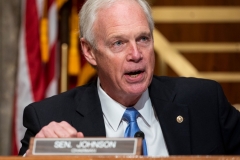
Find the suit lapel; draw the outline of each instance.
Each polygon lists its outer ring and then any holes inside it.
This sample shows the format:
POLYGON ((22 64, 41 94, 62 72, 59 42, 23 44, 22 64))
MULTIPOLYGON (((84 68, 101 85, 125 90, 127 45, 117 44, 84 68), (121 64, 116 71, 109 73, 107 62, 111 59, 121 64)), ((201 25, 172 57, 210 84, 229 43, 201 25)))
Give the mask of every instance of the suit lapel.
MULTIPOLYGON (((186 155, 191 154, 190 129, 189 125, 190 121, 188 114, 188 107, 182 104, 178 104, 174 102, 174 98, 176 95, 172 90, 168 88, 160 81, 154 78, 149 88, 149 94, 153 105, 159 120, 169 154, 172 155, 186 155), (178 123, 176 119, 179 115, 183 117, 183 123, 178 123)), ((79 90, 75 97, 75 100, 77 104, 76 109, 76 114, 72 118, 72 126, 76 128, 79 131, 83 132, 86 137, 93 136, 100 137, 98 136, 105 137, 106 135, 105 126, 104 124, 103 115, 99 98, 97 90, 96 82, 83 89, 79 90)))
POLYGON ((78 91, 76 95, 75 100, 77 103, 76 113, 72 120, 72 125, 79 131, 83 132, 83 134, 87 137, 94 137, 92 136, 99 137, 105 137, 106 135, 104 122, 103 115, 99 98, 97 91, 97 88, 96 83, 92 83, 83 90, 78 91))
POLYGON ((149 94, 153 105, 159 120, 164 137, 167 147, 168 151, 170 155, 186 155, 191 154, 190 135, 190 131, 189 124, 190 122, 188 112, 188 108, 186 105, 174 103, 174 98, 176 95, 171 89, 167 88, 166 87, 162 82, 155 79, 153 79, 152 83, 149 88, 149 94), (183 122, 178 122, 177 119, 178 116, 180 116, 183 118, 183 122))

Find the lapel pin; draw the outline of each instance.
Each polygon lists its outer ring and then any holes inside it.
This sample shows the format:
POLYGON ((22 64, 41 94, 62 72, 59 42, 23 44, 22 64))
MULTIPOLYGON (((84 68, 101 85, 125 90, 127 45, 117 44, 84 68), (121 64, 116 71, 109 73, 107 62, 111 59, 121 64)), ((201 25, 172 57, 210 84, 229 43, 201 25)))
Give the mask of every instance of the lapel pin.
POLYGON ((177 120, 178 123, 182 123, 184 119, 183 118, 182 116, 177 116, 176 120, 177 120))

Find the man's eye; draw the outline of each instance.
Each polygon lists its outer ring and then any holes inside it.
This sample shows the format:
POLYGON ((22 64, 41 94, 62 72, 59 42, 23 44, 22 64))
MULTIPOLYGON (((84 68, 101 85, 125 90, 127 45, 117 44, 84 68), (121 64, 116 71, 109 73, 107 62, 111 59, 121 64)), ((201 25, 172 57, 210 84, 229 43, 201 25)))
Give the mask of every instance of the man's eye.
POLYGON ((114 40, 116 41, 112 41, 112 42, 109 47, 111 47, 109 48, 113 51, 111 52, 118 53, 124 50, 127 45, 127 41, 121 40, 114 40))
POLYGON ((123 42, 121 41, 117 41, 112 45, 119 46, 123 44, 123 42))
POLYGON ((149 38, 147 37, 141 37, 141 41, 148 41, 149 38))

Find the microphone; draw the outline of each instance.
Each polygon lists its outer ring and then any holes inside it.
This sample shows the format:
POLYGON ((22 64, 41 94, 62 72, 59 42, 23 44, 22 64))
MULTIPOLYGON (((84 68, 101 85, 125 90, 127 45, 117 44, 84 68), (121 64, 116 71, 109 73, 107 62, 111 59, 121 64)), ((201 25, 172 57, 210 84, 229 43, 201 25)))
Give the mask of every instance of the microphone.
MULTIPOLYGON (((144 138, 145 136, 143 132, 141 131, 139 131, 135 133, 134 136, 136 138, 142 138, 142 141, 144 138)), ((141 151, 141 155, 147 155, 144 153, 148 153, 145 151, 143 144, 144 145, 143 143, 142 144, 141 149, 142 147, 141 151)), ((145 142, 143 141, 141 142, 145 142)), ((146 149, 146 146, 145 147, 146 149)))
POLYGON ((145 136, 143 132, 141 131, 139 131, 135 133, 134 136, 134 137, 138 138, 136 137, 141 137, 143 140, 145 136))

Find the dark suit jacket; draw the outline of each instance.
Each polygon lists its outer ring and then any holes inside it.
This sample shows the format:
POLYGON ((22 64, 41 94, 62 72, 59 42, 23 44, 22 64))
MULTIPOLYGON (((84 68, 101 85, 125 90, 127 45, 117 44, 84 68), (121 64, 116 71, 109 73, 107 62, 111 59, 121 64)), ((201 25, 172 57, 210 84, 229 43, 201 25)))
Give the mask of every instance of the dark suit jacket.
MULTIPOLYGON (((154 77, 149 88, 149 94, 153 105, 161 125, 167 148, 170 155, 200 155, 223 154, 240 154, 240 113, 228 103, 219 84, 213 81, 207 80, 203 80, 192 78, 180 78, 158 77, 154 77), (176 119, 180 114, 184 119, 182 123, 178 123, 176 119)), ((52 121, 60 122, 61 121, 66 121, 79 131, 83 132, 86 137, 93 136, 106 136, 104 123, 101 106, 97 90, 96 82, 89 84, 46 99, 40 102, 31 104, 24 109, 23 124, 27 129, 24 137, 22 141, 22 147, 19 154, 24 154, 28 148, 29 142, 29 138, 35 136, 40 130, 44 126, 48 124, 52 121)))

